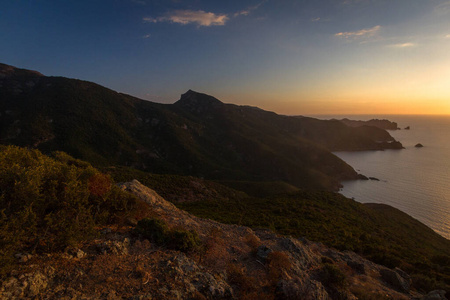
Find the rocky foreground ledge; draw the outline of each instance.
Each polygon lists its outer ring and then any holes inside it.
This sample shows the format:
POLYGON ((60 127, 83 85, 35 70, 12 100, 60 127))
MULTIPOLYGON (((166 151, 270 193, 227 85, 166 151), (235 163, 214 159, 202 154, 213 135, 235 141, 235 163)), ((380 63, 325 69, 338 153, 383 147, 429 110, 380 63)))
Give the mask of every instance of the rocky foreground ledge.
POLYGON ((21 262, 20 268, 11 272, 10 277, 1 283, 0 299, 292 299, 446 299, 444 291, 434 291, 424 296, 410 289, 411 281, 409 275, 399 269, 392 270, 373 263, 352 252, 341 252, 307 240, 281 236, 267 230, 256 230, 236 225, 227 225, 193 216, 179 209, 152 190, 135 181, 121 184, 122 188, 134 194, 149 204, 152 216, 165 221, 169 227, 196 231, 202 241, 202 249, 186 253, 169 249, 163 244, 157 244, 133 233, 133 220, 129 220, 121 227, 99 229, 101 237, 78 248, 67 249, 64 253, 36 256, 18 253, 17 257, 21 262))

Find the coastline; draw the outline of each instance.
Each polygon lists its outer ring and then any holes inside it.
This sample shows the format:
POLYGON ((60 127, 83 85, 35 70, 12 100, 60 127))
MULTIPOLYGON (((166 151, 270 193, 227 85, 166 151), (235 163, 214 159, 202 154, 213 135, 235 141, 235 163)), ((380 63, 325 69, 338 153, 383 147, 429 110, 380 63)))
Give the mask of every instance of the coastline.
POLYGON ((448 183, 450 179, 450 174, 446 171, 450 169, 450 143, 445 139, 450 129, 450 116, 397 116, 393 121, 398 121, 400 128, 410 126, 410 130, 389 130, 390 134, 397 140, 401 141, 405 148, 401 151, 392 151, 332 152, 354 168, 357 172, 369 177, 375 177, 381 181, 370 180, 342 181, 343 188, 338 192, 345 196, 361 203, 382 203, 397 208, 430 227, 436 232, 447 239, 450 239, 450 187, 448 183), (422 143, 424 147, 419 149, 414 146, 418 143, 422 143))

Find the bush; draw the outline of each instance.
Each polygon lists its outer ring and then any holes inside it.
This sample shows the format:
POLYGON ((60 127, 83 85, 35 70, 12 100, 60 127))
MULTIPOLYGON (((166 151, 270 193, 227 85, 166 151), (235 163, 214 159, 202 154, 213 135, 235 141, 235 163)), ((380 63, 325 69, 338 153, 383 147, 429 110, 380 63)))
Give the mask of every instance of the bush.
POLYGON ((325 263, 324 265, 323 263, 322 274, 322 280, 321 280, 324 285, 328 287, 341 288, 345 286, 346 282, 346 277, 345 275, 336 265, 332 264, 325 263))
POLYGON ((135 228, 136 233, 140 234, 146 238, 160 244, 166 243, 167 239, 169 230, 166 224, 161 220, 153 218, 147 218, 140 220, 135 228))
POLYGON ((77 160, 62 152, 55 152, 53 158, 43 155, 38 151, 12 146, 0 146, 0 263, 5 271, 13 261, 12 256, 19 251, 52 251, 75 245, 81 241, 91 238, 96 234, 95 225, 109 223, 118 217, 127 215, 136 207, 137 199, 130 194, 123 191, 116 187, 108 176, 101 173, 86 162, 77 160))
POLYGON ((169 237, 169 247, 178 250, 185 252, 195 250, 199 248, 201 244, 200 238, 196 232, 192 230, 188 231, 181 229, 171 230, 169 237))
POLYGON ((200 238, 196 232, 192 230, 188 231, 183 229, 176 229, 170 230, 165 222, 159 219, 153 218, 146 218, 139 221, 135 229, 135 232, 159 244, 165 244, 170 248, 186 252, 198 249, 201 244, 200 238))

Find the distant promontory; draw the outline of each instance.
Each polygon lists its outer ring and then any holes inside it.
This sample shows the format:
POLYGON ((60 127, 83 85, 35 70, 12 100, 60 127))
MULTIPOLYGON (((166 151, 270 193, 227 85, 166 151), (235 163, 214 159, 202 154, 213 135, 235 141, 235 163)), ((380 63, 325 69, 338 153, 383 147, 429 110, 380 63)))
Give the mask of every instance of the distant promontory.
POLYGON ((366 125, 367 126, 371 126, 380 128, 386 130, 395 130, 399 129, 398 125, 396 122, 392 122, 388 120, 384 119, 380 120, 381 119, 372 119, 367 121, 357 120, 351 120, 349 119, 345 118, 341 120, 338 121, 340 121, 346 125, 352 127, 358 127, 366 125))

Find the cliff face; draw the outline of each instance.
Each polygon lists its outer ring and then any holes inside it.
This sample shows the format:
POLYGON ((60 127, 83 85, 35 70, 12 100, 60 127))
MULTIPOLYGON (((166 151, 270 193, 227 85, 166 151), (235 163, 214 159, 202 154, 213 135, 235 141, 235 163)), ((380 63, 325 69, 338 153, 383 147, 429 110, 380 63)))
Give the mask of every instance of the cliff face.
POLYGON ((25 259, 19 269, 15 270, 1 285, 0 296, 7 299, 18 298, 44 297, 48 299, 78 298, 113 299, 241 299, 245 298, 272 299, 355 299, 362 296, 383 299, 408 299, 421 296, 409 290, 411 278, 399 269, 391 270, 368 261, 352 252, 341 252, 306 240, 280 236, 268 230, 252 230, 248 227, 229 225, 195 217, 177 208, 150 189, 135 181, 121 184, 122 189, 129 191, 147 203, 153 216, 164 221, 171 229, 196 230, 204 246, 201 250, 186 253, 169 249, 164 245, 131 233, 128 226, 101 229, 101 237, 76 249, 68 249, 64 254, 38 255, 25 259))

